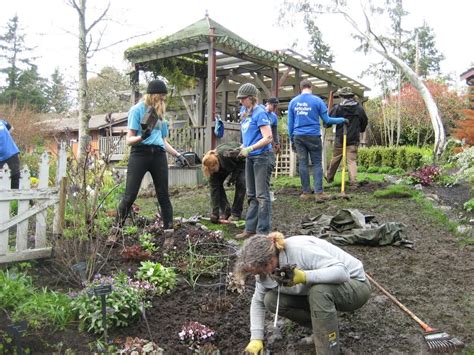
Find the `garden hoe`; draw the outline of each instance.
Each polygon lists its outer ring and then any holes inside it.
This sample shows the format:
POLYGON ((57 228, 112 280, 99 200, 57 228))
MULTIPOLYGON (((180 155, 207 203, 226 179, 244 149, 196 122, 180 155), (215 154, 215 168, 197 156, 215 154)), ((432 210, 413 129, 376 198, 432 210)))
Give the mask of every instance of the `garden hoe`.
POLYGON ((370 275, 366 274, 369 281, 373 284, 382 292, 388 297, 398 306, 404 311, 422 327, 425 332, 424 337, 430 351, 440 353, 450 353, 458 350, 464 347, 464 343, 460 340, 456 338, 451 336, 445 332, 432 328, 425 323, 412 312, 379 284, 370 275))

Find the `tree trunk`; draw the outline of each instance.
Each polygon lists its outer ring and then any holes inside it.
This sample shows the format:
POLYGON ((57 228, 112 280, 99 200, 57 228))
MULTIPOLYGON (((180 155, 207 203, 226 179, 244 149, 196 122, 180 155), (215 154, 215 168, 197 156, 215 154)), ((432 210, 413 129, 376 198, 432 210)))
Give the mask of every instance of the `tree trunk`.
POLYGON ((371 47, 377 52, 399 68, 406 76, 412 85, 417 89, 424 101, 429 113, 435 136, 435 141, 433 150, 436 157, 439 157, 442 153, 446 144, 446 136, 444 127, 436 104, 432 96, 427 88, 422 81, 410 67, 399 58, 393 54, 379 49, 372 43, 371 47))
POLYGON ((90 140, 88 124, 90 119, 87 90, 88 92, 87 75, 87 52, 86 37, 87 33, 85 21, 86 5, 87 0, 79 0, 79 8, 77 9, 79 17, 79 96, 79 130, 78 134, 79 138, 78 151, 78 160, 82 161, 85 156, 90 140))

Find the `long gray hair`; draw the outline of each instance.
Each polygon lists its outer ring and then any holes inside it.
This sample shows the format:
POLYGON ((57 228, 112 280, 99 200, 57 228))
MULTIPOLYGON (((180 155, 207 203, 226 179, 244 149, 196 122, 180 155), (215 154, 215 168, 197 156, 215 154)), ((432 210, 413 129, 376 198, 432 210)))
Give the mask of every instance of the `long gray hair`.
POLYGON ((273 232, 268 235, 255 235, 245 241, 238 254, 238 258, 234 268, 234 273, 238 279, 242 279, 244 278, 249 269, 256 269, 264 267, 271 261, 272 257, 278 255, 279 251, 284 250, 285 242, 283 233, 277 232, 273 232))

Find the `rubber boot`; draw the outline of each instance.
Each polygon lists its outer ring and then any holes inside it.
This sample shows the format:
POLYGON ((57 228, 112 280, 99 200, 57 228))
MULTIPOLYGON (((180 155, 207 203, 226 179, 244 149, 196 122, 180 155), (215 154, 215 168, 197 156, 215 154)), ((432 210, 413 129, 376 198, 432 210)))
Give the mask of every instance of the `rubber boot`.
POLYGON ((322 319, 312 319, 313 331, 313 338, 317 355, 339 355, 340 351, 338 322, 337 317, 336 316, 332 318, 322 319))

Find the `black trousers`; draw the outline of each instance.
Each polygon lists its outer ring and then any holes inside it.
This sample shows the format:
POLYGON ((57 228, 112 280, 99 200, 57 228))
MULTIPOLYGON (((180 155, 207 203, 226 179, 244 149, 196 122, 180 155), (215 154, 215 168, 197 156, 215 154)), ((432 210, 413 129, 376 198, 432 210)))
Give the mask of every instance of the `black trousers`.
POLYGON ((11 189, 19 189, 20 173, 20 166, 19 153, 18 153, 5 160, 0 162, 0 170, 6 164, 7 164, 10 170, 11 185, 11 189))
POLYGON ((127 217, 132 206, 137 197, 141 183, 146 172, 150 172, 152 177, 158 201, 161 211, 161 215, 163 219, 164 229, 169 229, 173 227, 173 210, 168 191, 168 168, 166 152, 161 148, 157 146, 151 146, 139 145, 131 148, 127 172, 126 187, 124 196, 119 205, 118 210, 118 223, 122 225, 127 217))
POLYGON ((244 201, 246 194, 245 172, 244 168, 238 168, 234 171, 230 171, 222 169, 211 175, 209 179, 212 209, 212 214, 218 217, 221 215, 232 215, 240 218, 242 213, 244 201), (235 193, 233 203, 231 208, 227 198, 224 186, 224 182, 231 173, 235 176, 235 193))

